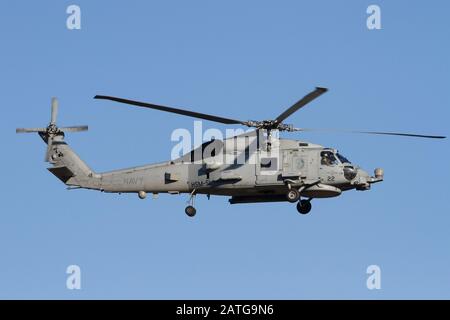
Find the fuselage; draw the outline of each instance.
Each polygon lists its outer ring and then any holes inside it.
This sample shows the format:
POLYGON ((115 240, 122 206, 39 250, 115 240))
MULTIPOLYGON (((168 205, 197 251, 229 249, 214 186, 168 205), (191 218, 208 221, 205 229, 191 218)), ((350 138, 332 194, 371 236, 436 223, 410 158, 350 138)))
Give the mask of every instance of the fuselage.
POLYGON ((175 193, 190 193, 228 196, 258 200, 285 199, 286 190, 291 187, 298 188, 303 187, 302 196, 313 198, 337 197, 343 191, 354 189, 363 190, 369 189, 371 183, 376 182, 367 172, 352 164, 335 150, 315 144, 296 140, 280 139, 271 142, 269 151, 267 147, 267 141, 256 141, 252 149, 252 143, 239 136, 222 141, 216 140, 208 142, 177 159, 161 163, 102 173, 98 189, 108 192, 175 193), (229 148, 230 142, 234 146, 229 148))

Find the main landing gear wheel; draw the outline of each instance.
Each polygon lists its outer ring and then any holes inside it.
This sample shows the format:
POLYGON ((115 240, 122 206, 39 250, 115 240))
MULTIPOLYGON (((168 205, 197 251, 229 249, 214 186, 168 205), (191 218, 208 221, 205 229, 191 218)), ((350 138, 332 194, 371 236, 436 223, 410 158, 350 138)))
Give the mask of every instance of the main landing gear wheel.
POLYGON ((308 200, 302 200, 298 202, 297 207, 298 212, 302 214, 308 214, 311 210, 312 206, 310 201, 308 200))
POLYGON ((298 190, 296 189, 290 189, 286 195, 287 200, 292 203, 293 203, 297 202, 300 198, 300 194, 298 190))
POLYGON ((196 209, 192 206, 190 205, 185 208, 185 213, 190 217, 194 217, 196 213, 196 209))

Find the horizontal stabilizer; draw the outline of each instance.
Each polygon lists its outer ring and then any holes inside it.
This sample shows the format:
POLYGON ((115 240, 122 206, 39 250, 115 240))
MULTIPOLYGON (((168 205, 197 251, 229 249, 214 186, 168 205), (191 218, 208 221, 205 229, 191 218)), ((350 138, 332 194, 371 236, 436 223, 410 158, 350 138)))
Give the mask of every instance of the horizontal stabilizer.
POLYGON ((52 173, 64 183, 65 183, 72 177, 76 175, 67 167, 65 166, 62 166, 58 167, 52 167, 47 169, 52 173))

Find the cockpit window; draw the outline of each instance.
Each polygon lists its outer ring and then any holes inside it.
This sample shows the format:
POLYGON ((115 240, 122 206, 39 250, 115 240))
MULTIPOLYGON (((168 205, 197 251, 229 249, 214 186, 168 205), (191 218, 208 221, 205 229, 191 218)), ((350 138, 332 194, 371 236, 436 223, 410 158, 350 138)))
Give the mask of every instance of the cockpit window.
POLYGON ((321 155, 321 164, 329 166, 338 164, 338 162, 333 152, 329 151, 322 151, 320 155, 321 155))
POLYGON ((345 163, 351 163, 348 159, 339 153, 336 153, 337 158, 344 164, 345 163))

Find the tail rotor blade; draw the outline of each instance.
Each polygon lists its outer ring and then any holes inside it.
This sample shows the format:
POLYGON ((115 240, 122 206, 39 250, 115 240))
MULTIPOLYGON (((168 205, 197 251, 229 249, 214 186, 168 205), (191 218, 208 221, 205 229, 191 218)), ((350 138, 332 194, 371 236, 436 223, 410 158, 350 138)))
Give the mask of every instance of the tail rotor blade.
POLYGON ((42 132, 46 132, 46 128, 17 128, 16 131, 16 133, 27 133, 42 132))
POLYGON ((56 123, 58 111, 58 101, 56 97, 54 97, 52 98, 51 107, 51 119, 50 124, 55 125, 56 123))
POLYGON ((59 128, 60 131, 65 132, 80 132, 89 130, 87 125, 83 125, 81 126, 75 126, 65 127, 59 128))

